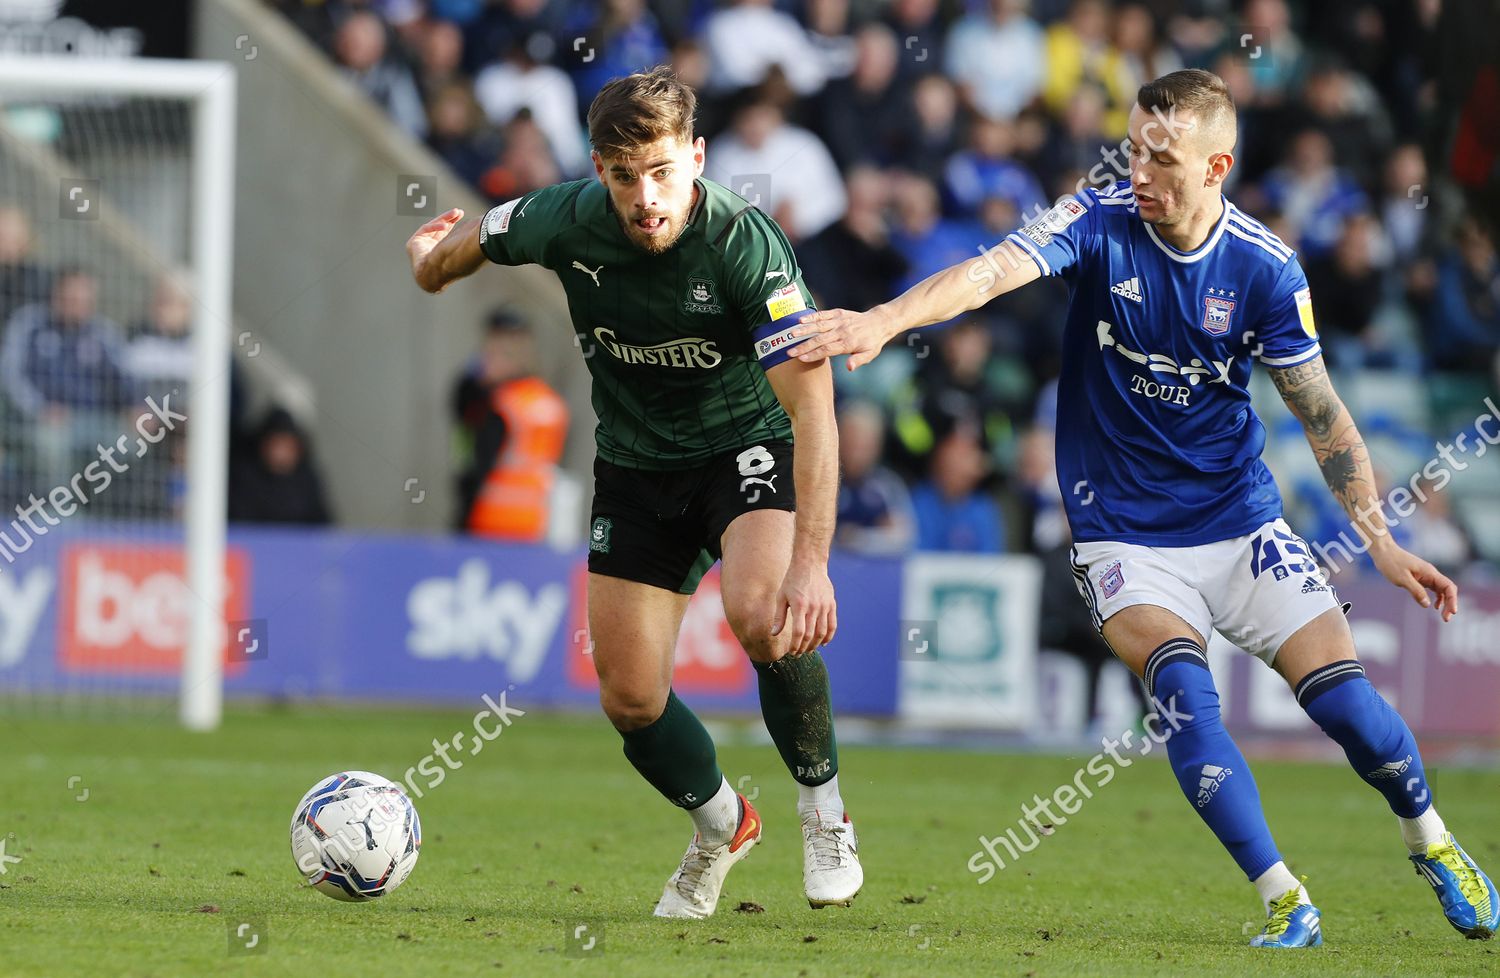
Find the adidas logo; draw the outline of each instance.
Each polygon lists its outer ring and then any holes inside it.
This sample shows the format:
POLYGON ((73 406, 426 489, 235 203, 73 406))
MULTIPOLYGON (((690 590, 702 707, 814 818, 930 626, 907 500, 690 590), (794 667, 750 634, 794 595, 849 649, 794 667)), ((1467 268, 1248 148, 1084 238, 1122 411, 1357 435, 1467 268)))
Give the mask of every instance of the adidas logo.
POLYGON ((1379 768, 1371 772, 1366 776, 1376 779, 1388 779, 1397 778, 1407 770, 1413 761, 1413 755, 1407 755, 1404 760, 1394 761, 1385 763, 1379 768))
POLYGON ((1131 300, 1137 303, 1144 303, 1139 277, 1132 277, 1110 287, 1112 293, 1131 300))
POLYGON ((1321 591, 1327 591, 1329 588, 1327 584, 1322 582, 1313 576, 1308 576, 1305 580, 1301 589, 1301 593, 1306 594, 1321 591))
POLYGON ((1231 769, 1205 764, 1201 771, 1196 807, 1203 808, 1212 800, 1220 786, 1232 773, 1231 769))

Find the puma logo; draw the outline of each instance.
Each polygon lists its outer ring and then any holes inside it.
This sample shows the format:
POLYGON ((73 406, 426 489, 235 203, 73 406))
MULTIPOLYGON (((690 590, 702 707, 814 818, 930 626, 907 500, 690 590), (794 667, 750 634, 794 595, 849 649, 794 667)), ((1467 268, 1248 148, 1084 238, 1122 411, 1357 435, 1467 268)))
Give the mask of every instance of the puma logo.
MULTIPOLYGON (((772 494, 776 491, 774 481, 777 475, 772 475, 767 479, 748 477, 742 479, 740 490, 743 494, 749 486, 753 484, 766 486, 772 494)), ((747 498, 747 504, 756 504, 762 492, 757 487, 747 498)))
POLYGON ((531 201, 534 200, 536 195, 531 196, 533 197, 527 199, 521 206, 515 217, 523 217, 526 209, 531 201))
POLYGON ((596 269, 591 269, 584 265, 580 262, 576 260, 572 262, 572 267, 581 271, 589 275, 594 281, 596 287, 601 287, 598 276, 604 266, 602 264, 596 269))
POLYGON ((769 281, 778 276, 785 280, 788 280, 788 275, 784 267, 783 267, 765 273, 764 278, 765 281, 769 281))

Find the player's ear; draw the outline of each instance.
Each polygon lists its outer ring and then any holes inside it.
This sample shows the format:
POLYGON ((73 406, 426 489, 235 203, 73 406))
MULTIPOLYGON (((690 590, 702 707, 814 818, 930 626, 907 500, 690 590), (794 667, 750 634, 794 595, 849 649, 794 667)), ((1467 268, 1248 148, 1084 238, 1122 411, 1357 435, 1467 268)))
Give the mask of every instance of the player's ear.
POLYGON ((703 136, 699 136, 694 139, 693 143, 694 177, 701 176, 704 170, 705 164, 705 158, 706 144, 703 136))
POLYGON ((1211 155, 1208 161, 1208 167, 1205 182, 1205 187, 1213 187, 1221 185, 1227 178, 1233 167, 1234 159, 1231 153, 1225 152, 1211 155))
POLYGON ((605 170, 604 162, 597 150, 591 150, 591 158, 597 175, 600 181, 607 184, 604 174, 605 170))

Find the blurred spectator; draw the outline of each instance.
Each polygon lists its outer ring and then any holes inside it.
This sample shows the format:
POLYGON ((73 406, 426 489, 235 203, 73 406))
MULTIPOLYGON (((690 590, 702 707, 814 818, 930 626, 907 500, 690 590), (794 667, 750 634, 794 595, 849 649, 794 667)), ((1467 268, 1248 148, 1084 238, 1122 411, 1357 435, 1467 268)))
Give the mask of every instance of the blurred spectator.
POLYGON ((707 57, 701 44, 695 38, 687 37, 678 40, 671 46, 669 66, 683 82, 693 88, 699 96, 695 135, 714 136, 725 127, 725 100, 708 94, 707 87, 709 70, 707 57))
POLYGON ((906 259, 909 271, 899 284, 899 290, 904 290, 924 278, 951 265, 975 256, 980 246, 988 243, 976 223, 942 218, 938 189, 930 180, 909 174, 895 178, 893 199, 896 213, 896 227, 892 236, 892 244, 906 259))
POLYGON ((826 80, 824 62, 803 27, 791 15, 775 9, 772 0, 731 0, 726 6, 709 15, 702 36, 710 68, 709 87, 711 93, 721 94, 756 86, 765 81, 774 65, 799 97, 814 94, 822 88, 826 80))
POLYGON ((1412 142, 1396 146, 1386 161, 1381 197, 1377 205, 1379 218, 1391 247, 1396 267, 1403 268, 1425 254, 1430 256, 1432 249, 1432 196, 1434 189, 1430 183, 1425 159, 1419 146, 1412 142))
POLYGON ((912 501, 917 523, 917 548, 922 551, 999 553, 1004 551, 1004 531, 1000 512, 994 500, 979 488, 988 473, 987 461, 976 429, 968 423, 958 423, 938 440, 930 461, 929 477, 912 491, 912 501))
POLYGON ((429 104, 429 127, 428 146, 471 186, 479 187, 486 172, 497 160, 501 147, 500 139, 488 126, 467 82, 460 82, 445 87, 434 93, 429 104))
POLYGON ((465 27, 465 68, 471 74, 478 74, 489 63, 517 47, 530 47, 536 60, 549 61, 556 53, 556 37, 563 36, 557 13, 567 10, 567 4, 549 4, 547 0, 488 0, 482 12, 465 27))
POLYGON ((468 85, 468 76, 463 70, 464 39, 462 31, 456 23, 444 20, 431 20, 423 25, 418 43, 419 57, 417 83, 424 102, 430 105, 440 93, 456 85, 468 85))
MULTIPOLYGON (((1080 177, 1092 171, 1110 176, 1115 172, 1108 167, 1108 161, 1100 150, 1119 143, 1119 138, 1109 138, 1105 133, 1106 97, 1100 88, 1091 83, 1076 88, 1070 99, 1059 125, 1054 128, 1042 155, 1042 170, 1047 173, 1067 173, 1070 177, 1063 181, 1070 193, 1079 179, 1071 175, 1075 171, 1080 177), (1096 170, 1102 161, 1106 166, 1096 170)), ((1128 166, 1128 161, 1119 156, 1121 166, 1128 166)))
POLYGON ((1156 19, 1144 3, 1126 3, 1116 9, 1114 16, 1114 46, 1119 59, 1109 72, 1109 82, 1117 111, 1123 110, 1125 123, 1139 88, 1145 83, 1184 67, 1183 61, 1171 46, 1162 42, 1157 32, 1156 19))
POLYGON ((1474 217, 1465 218, 1459 230, 1456 245, 1439 261, 1434 304, 1431 315, 1429 351, 1435 365, 1441 369, 1463 372, 1484 372, 1495 368, 1500 345, 1500 265, 1491 233, 1474 217))
POLYGON ((593 99, 609 80, 653 67, 667 60, 668 50, 664 36, 656 18, 643 0, 605 0, 595 8, 595 4, 579 5, 564 36, 584 39, 588 52, 575 52, 572 72, 579 116, 584 116, 593 99))
POLYGON ((907 122, 903 113, 904 106, 894 83, 899 51, 894 34, 883 24, 867 24, 855 35, 856 55, 851 75, 831 82, 819 96, 819 130, 839 166, 846 168, 857 162, 890 163, 907 122))
POLYGON ((946 63, 948 72, 958 84, 966 103, 982 114, 997 119, 1011 119, 1039 93, 1044 79, 1045 59, 1045 38, 1041 29, 1026 13, 1026 0, 988 0, 986 12, 969 14, 954 25, 947 37, 946 63))
POLYGON ((1336 62, 1325 61, 1309 73, 1301 87, 1300 100, 1283 125, 1290 132, 1314 127, 1327 136, 1332 148, 1334 162, 1362 186, 1373 187, 1376 183, 1378 162, 1385 158, 1390 138, 1390 127, 1373 86, 1353 75, 1336 62))
POLYGON ((1042 94, 1049 111, 1059 115, 1065 113, 1081 85, 1091 85, 1106 94, 1108 109, 1103 128, 1116 143, 1124 136, 1129 109, 1135 100, 1136 88, 1129 88, 1129 78, 1122 70, 1121 56, 1111 42, 1111 10, 1106 0, 1072 0, 1065 19, 1054 24, 1045 32, 1046 74, 1042 94))
POLYGON ((589 150, 579 118, 573 82, 561 69, 535 60, 525 44, 514 44, 504 58, 479 72, 475 82, 475 95, 486 116, 497 126, 506 126, 524 110, 545 137, 552 155, 566 178, 582 177, 589 168, 589 150))
POLYGON ((1246 31, 1251 35, 1248 39, 1241 36, 1233 41, 1240 56, 1246 58, 1254 78, 1258 101, 1264 104, 1278 104, 1286 100, 1300 82, 1303 70, 1304 49, 1301 40, 1292 29, 1290 13, 1285 0, 1249 0, 1235 29, 1243 24, 1242 36, 1246 31))
MULTIPOLYGON (((1026 165, 1041 178, 1042 155, 1049 139, 1052 122, 1051 117, 1038 107, 1033 107, 1022 111, 1015 120, 1015 154, 1018 160, 1026 165)), ((1047 180, 1043 178, 1045 187, 1047 180)))
POLYGON ((1389 366, 1389 361, 1383 362, 1378 349, 1379 339, 1371 328, 1386 291, 1384 269, 1377 266, 1378 224, 1367 214, 1356 214, 1348 219, 1333 252, 1306 262, 1306 274, 1316 308, 1318 332, 1330 364, 1338 367, 1389 366))
POLYGON ((1010 204, 1018 214, 1039 213, 1046 201, 1046 194, 1033 173, 1012 157, 1015 146, 1015 126, 1012 122, 978 119, 970 126, 970 148, 954 155, 945 170, 945 187, 948 194, 963 213, 977 215, 985 198, 1001 198, 1010 204))
POLYGON ((159 398, 176 390, 174 402, 181 411, 187 402, 186 394, 191 382, 194 356, 192 346, 193 299, 186 290, 181 271, 158 276, 146 317, 130 329, 124 352, 124 366, 138 392, 159 398))
POLYGON ((1450 577, 1458 575, 1472 560, 1474 548, 1467 532, 1453 517, 1447 493, 1435 490, 1433 479, 1420 479, 1412 484, 1414 511, 1401 521, 1408 535, 1407 546, 1450 577))
POLYGON ((480 182, 480 189, 495 202, 513 199, 531 191, 558 183, 564 178, 553 157, 546 138, 534 120, 523 113, 505 126, 501 136, 501 151, 494 165, 486 171, 480 182))
POLYGON ((806 19, 809 41, 819 53, 825 76, 829 80, 846 78, 854 71, 856 59, 856 41, 852 34, 850 19, 850 0, 807 0, 806 19))
POLYGON ((946 29, 938 0, 894 0, 885 11, 886 22, 891 26, 901 46, 901 56, 898 63, 898 74, 904 80, 943 72, 945 63, 944 48, 946 29))
POLYGON ((332 518, 326 502, 321 480, 312 461, 308 439, 290 413, 281 408, 272 408, 248 440, 232 454, 229 481, 228 519, 235 522, 318 525, 331 523, 332 518))
POLYGON ((334 53, 346 77, 369 97, 383 107, 396 123, 414 137, 425 137, 427 125, 426 115, 417 85, 409 68, 387 55, 387 28, 377 15, 368 11, 359 11, 352 14, 339 25, 334 40, 334 53))
POLYGON ((1326 255, 1338 241, 1344 220, 1367 207, 1366 196, 1347 173, 1334 165, 1332 147, 1327 135, 1317 129, 1307 129, 1295 136, 1290 145, 1286 162, 1269 173, 1264 182, 1263 189, 1268 205, 1281 212, 1297 231, 1297 249, 1306 261, 1326 255))
POLYGON ((22 417, 36 426, 30 432, 43 481, 49 486, 63 480, 76 469, 80 453, 99 443, 113 444, 125 425, 119 414, 135 397, 124 366, 116 325, 97 314, 97 281, 92 273, 76 266, 59 270, 54 278, 50 302, 23 306, 11 316, 0 352, 0 375, 8 401, 22 417))
MULTIPOLYGON (((195 355, 192 332, 196 311, 196 298, 188 291, 189 273, 183 268, 158 275, 146 314, 127 330, 122 362, 135 397, 151 396, 161 403, 170 395, 172 409, 183 413, 190 409, 195 355)), ((243 420, 246 392, 241 368, 232 355, 227 360, 230 425, 237 431, 243 420)), ((180 437, 182 432, 174 429, 173 435, 180 437)))
POLYGON ((41 267, 31 260, 32 236, 31 224, 26 213, 17 206, 0 206, 0 324, 8 321, 15 310, 24 305, 45 300, 48 290, 47 275, 41 267))
MULTIPOLYGON (((1220 0, 1186 0, 1170 12, 1167 24, 1167 33, 1173 46, 1187 65, 1205 64, 1211 60, 1215 52, 1228 42, 1231 13, 1220 0)), ((1232 50, 1237 54, 1240 49, 1236 47, 1232 50)))
POLYGON ((898 166, 936 182, 940 181, 950 155, 958 146, 962 120, 958 92, 952 82, 942 75, 932 74, 919 79, 912 90, 907 118, 898 141, 896 160, 898 166))
POLYGON ((740 194, 761 194, 765 199, 749 199, 776 220, 793 240, 811 238, 842 217, 848 202, 842 178, 826 147, 813 132, 786 123, 781 109, 763 94, 751 95, 735 114, 730 131, 717 139, 707 155, 706 175, 740 194))
POLYGON ((496 310, 489 318, 481 350, 455 385, 454 408, 459 426, 460 459, 458 527, 479 535, 528 542, 543 540, 549 523, 551 495, 566 437, 569 417, 564 400, 535 374, 535 342, 528 323, 505 310, 496 310))
POLYGON ((49 303, 21 307, 6 328, 4 351, 0 353, 7 397, 28 416, 35 417, 59 410, 117 409, 134 399, 123 367, 117 326, 97 313, 97 281, 92 273, 76 266, 57 271, 49 303))
POLYGON ((867 166, 854 166, 847 173, 848 208, 841 219, 805 243, 798 252, 806 282, 818 298, 820 306, 864 310, 897 294, 896 284, 906 272, 907 261, 891 244, 885 213, 890 198, 889 179, 878 170, 867 166))
POLYGON ((965 318, 944 330, 923 336, 917 349, 918 366, 914 377, 892 397, 897 444, 892 446, 893 460, 908 471, 918 473, 927 468, 929 447, 935 445, 935 434, 959 422, 972 428, 992 462, 1009 468, 1016 456, 1016 419, 1026 413, 1032 397, 1030 381, 1021 368, 1007 358, 992 356, 992 339, 984 324, 976 318, 965 318), (926 347, 930 341, 936 344, 936 356, 926 347))
POLYGON ((867 401, 855 401, 842 404, 839 414, 840 483, 837 506, 837 525, 834 543, 841 548, 869 555, 897 555, 909 551, 915 539, 915 521, 908 492, 901 479, 880 463, 885 429, 884 418, 879 407, 867 401))

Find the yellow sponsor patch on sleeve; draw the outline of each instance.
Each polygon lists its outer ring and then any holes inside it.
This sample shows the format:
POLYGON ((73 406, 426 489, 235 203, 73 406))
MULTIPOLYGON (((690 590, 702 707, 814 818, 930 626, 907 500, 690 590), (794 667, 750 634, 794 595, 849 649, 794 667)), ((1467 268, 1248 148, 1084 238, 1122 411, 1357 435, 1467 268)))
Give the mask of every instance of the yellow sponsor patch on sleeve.
POLYGON ((1302 328, 1308 337, 1316 340, 1317 334, 1309 288, 1304 288, 1296 292, 1294 296, 1302 328))
POLYGON ((773 292, 767 299, 766 305, 771 321, 776 320, 808 308, 807 303, 798 284, 791 283, 773 292))

